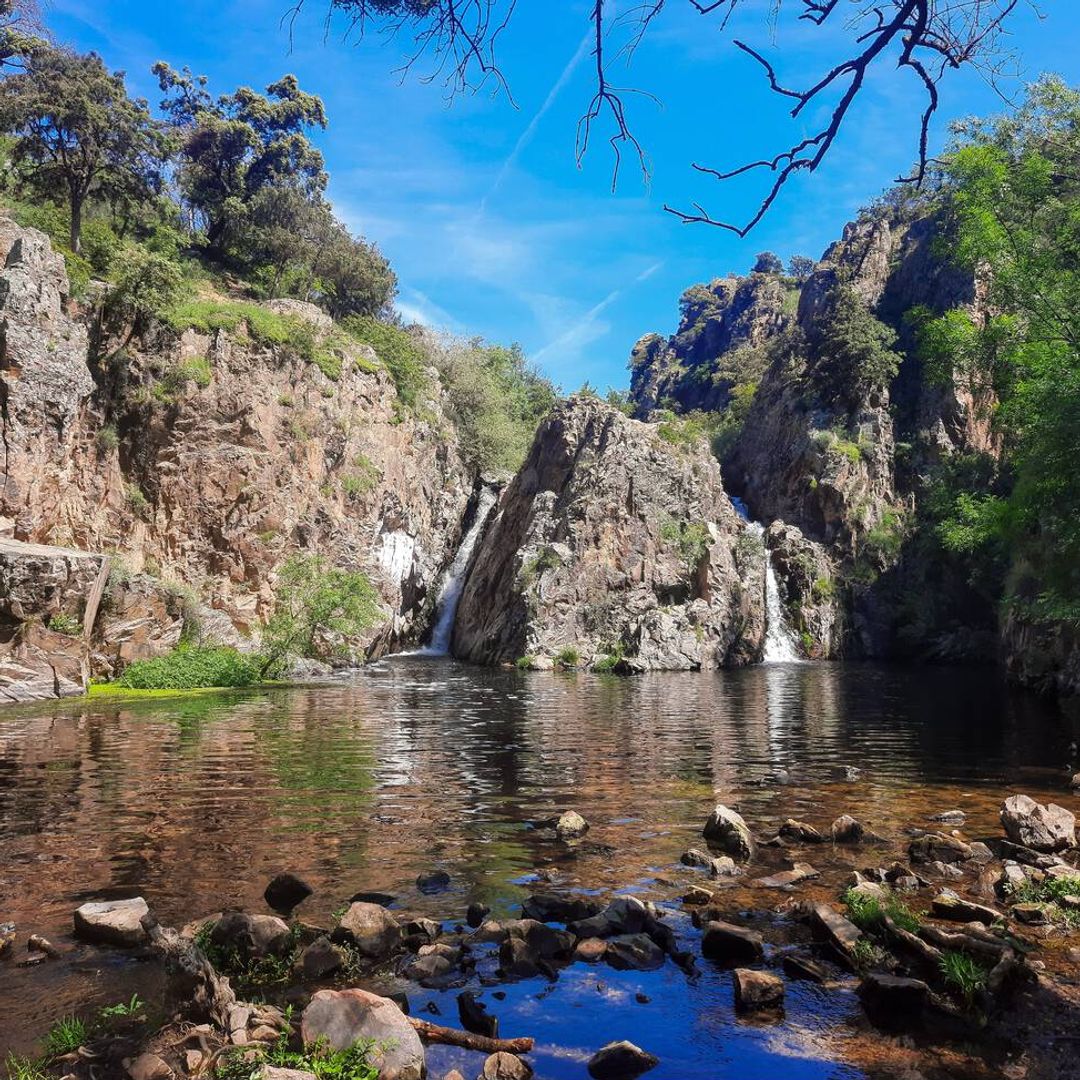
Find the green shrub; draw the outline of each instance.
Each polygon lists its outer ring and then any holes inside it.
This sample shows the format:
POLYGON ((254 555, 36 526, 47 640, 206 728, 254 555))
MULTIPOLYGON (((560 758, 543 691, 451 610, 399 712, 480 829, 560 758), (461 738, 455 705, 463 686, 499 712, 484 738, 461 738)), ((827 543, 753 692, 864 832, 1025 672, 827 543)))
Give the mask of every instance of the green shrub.
POLYGON ((248 686, 259 680, 260 666, 257 658, 239 653, 235 648, 217 646, 205 647, 182 645, 165 656, 132 662, 116 682, 121 687, 144 690, 187 689, 248 686))
POLYGON ((61 634, 74 637, 81 636, 83 631, 82 621, 76 617, 60 611, 54 613, 49 617, 48 624, 49 629, 61 634))
POLYGON ((711 540, 707 525, 701 522, 691 523, 668 517, 662 520, 660 528, 660 535, 662 539, 677 546, 681 557, 688 569, 692 572, 697 568, 708 552, 711 540))
POLYGON ((182 266, 170 258, 139 245, 128 244, 124 249, 111 276, 112 286, 107 301, 108 310, 131 319, 139 326, 150 319, 163 317, 176 305, 185 288, 182 266))
POLYGON ((109 453, 115 450, 119 444, 119 437, 116 427, 112 425, 106 425, 99 432, 97 438, 97 446, 102 453, 109 453))
POLYGON ((371 1062, 375 1042, 365 1039, 344 1050, 334 1050, 321 1040, 301 1051, 290 1050, 288 1035, 283 1036, 269 1047, 253 1050, 243 1047, 229 1051, 223 1058, 216 1071, 217 1080, 260 1080, 266 1065, 314 1074, 317 1080, 378 1080, 381 1071, 371 1062))
POLYGON ((371 346, 380 360, 389 371, 395 383, 399 399, 406 408, 414 408, 428 384, 426 370, 428 359, 423 350, 412 335, 402 328, 382 322, 370 316, 351 316, 344 321, 343 329, 358 342, 371 346))
POLYGON ((611 673, 619 670, 625 660, 623 648, 621 645, 616 645, 611 651, 602 656, 592 664, 591 670, 596 673, 611 673))
POLYGON ((136 516, 144 519, 150 509, 150 503, 143 491, 136 484, 130 484, 125 486, 125 496, 129 510, 136 516))
POLYGON ((527 671, 532 669, 535 664, 536 658, 531 655, 525 655, 516 660, 515 665, 518 670, 527 671))
POLYGON ((581 662, 581 658, 577 648, 570 646, 561 650, 554 658, 554 663, 557 668, 568 670, 572 670, 577 668, 581 662))
POLYGON ((342 489, 347 496, 351 498, 375 490, 382 478, 382 472, 365 454, 358 454, 353 461, 353 471, 343 476, 341 480, 342 489))

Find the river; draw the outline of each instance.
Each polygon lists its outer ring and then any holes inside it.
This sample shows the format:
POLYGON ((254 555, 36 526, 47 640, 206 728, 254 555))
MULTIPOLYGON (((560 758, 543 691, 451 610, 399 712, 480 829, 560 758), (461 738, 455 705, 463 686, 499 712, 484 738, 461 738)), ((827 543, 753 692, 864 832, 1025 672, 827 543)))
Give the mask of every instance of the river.
MULTIPOLYGON (((901 848, 911 827, 929 827, 930 814, 958 808, 968 813, 967 835, 996 834, 999 802, 1011 790, 1065 802, 1077 726, 1053 704, 1006 689, 989 670, 779 663, 720 673, 621 677, 476 669, 438 658, 392 658, 325 685, 135 701, 77 700, 0 713, 0 918, 45 935, 67 951, 63 958, 28 968, 0 960, 0 1051, 29 1052, 57 1015, 155 991, 155 967, 119 953, 80 945, 70 936, 71 912, 84 900, 142 894, 162 921, 176 925, 232 905, 265 911, 261 893, 271 875, 289 869, 316 890, 299 914, 320 923, 359 889, 393 893, 403 907, 460 920, 469 901, 483 900, 499 914, 516 913, 538 870, 551 871, 565 888, 632 891, 660 902, 675 901, 690 882, 710 883, 678 862, 717 799, 738 807, 758 836, 769 836, 787 816, 825 828, 846 811, 901 848), (573 806, 593 824, 584 848, 573 853, 527 823, 573 806), (414 879, 435 868, 449 871, 452 887, 441 896, 420 896, 414 879)), ((493 1004, 504 1035, 533 1034, 540 1043, 533 1060, 540 1078, 582 1077, 587 1056, 608 1039, 631 1038, 662 1059, 652 1078, 859 1076, 845 1050, 859 1007, 853 994, 792 982, 783 1024, 763 1026, 738 1021, 731 1007, 731 975, 704 963, 693 980, 672 964, 649 974, 573 965, 552 985, 539 978, 508 985, 506 999, 493 1004)), ((797 892, 835 900, 854 856, 826 844, 812 853, 822 878, 797 892)), ((760 908, 767 923, 787 896, 753 888, 744 877, 723 898, 733 911, 760 908)), ((413 1011, 431 1002, 456 1025, 453 995, 411 988, 413 1011)), ((752 875, 787 867, 784 851, 764 848, 752 875)), ((432 1050, 433 1076, 460 1062, 460 1051, 432 1050)))

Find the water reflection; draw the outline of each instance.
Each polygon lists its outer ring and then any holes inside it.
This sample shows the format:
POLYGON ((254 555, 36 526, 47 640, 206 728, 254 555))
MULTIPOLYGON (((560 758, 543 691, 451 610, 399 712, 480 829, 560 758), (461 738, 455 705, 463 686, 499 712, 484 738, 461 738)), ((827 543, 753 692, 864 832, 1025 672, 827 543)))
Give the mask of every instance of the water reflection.
MULTIPOLYGON (((984 672, 891 669, 866 665, 778 665, 706 675, 572 676, 482 670, 414 657, 376 664, 350 681, 324 686, 146 702, 56 704, 0 721, 0 918, 63 939, 73 907, 86 898, 141 892, 165 921, 182 921, 232 905, 259 908, 266 879, 285 868, 301 874, 317 889, 304 914, 319 920, 360 888, 398 893, 411 905, 444 914, 478 898, 508 912, 521 891, 514 883, 547 862, 583 887, 614 888, 671 873, 717 796, 738 806, 762 835, 790 815, 826 825, 839 812, 853 812, 884 835, 897 837, 933 812, 962 804, 974 831, 993 831, 1003 786, 1019 784, 1036 796, 1060 797, 1076 723, 1038 699, 1008 692, 984 672), (572 805, 594 823, 590 838, 614 848, 568 861, 526 823, 572 805), (430 900, 415 895, 414 878, 434 865, 446 867, 455 879, 452 896, 430 900), (864 770, 858 785, 837 781, 844 764, 864 770), (793 778, 786 788, 760 782, 783 769, 793 778)), ((4 970, 0 1006, 24 1041, 68 1002, 108 993, 99 963, 78 979, 67 969, 4 970)))

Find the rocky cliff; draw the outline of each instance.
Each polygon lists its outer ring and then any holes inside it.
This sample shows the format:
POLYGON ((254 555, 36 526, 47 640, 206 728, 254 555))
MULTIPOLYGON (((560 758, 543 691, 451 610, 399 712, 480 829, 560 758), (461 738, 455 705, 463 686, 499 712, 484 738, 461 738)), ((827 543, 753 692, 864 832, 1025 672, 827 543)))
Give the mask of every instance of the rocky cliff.
POLYGON ((460 602, 453 642, 455 656, 483 663, 520 660, 543 667, 559 660, 622 670, 707 669, 759 660, 764 633, 764 559, 761 544, 737 513, 722 486, 719 467, 704 442, 678 446, 664 440, 660 427, 632 420, 594 398, 578 396, 560 404, 540 428, 526 462, 507 489, 476 552, 460 602))
MULTIPOLYGON (((328 373, 283 347, 259 343, 241 327, 204 333, 159 328, 146 335, 109 335, 97 309, 81 309, 71 300, 64 265, 44 235, 0 218, 0 536, 110 558, 118 579, 140 574, 194 597, 218 618, 220 633, 252 636, 272 606, 276 569, 289 554, 300 550, 321 552, 336 563, 369 572, 382 597, 384 617, 365 645, 372 655, 418 639, 427 626, 436 583, 456 550, 471 505, 475 477, 464 460, 437 386, 412 409, 402 409, 390 372, 367 346, 330 339, 325 319, 315 308, 293 304, 287 314, 308 318, 336 361, 328 373)), ((35 613, 26 608, 16 621, 42 623, 56 606, 49 600, 35 613)), ((166 629, 147 635, 147 649, 166 648, 176 637, 166 629)))

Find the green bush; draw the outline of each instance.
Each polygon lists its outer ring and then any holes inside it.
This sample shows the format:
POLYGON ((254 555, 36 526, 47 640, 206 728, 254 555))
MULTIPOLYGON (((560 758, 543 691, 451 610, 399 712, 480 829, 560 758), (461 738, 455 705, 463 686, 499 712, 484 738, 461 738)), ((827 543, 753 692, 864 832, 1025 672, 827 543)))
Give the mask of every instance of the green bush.
POLYGON ((423 350, 411 334, 402 328, 380 321, 370 316, 351 316, 342 323, 344 330, 357 341, 372 347, 379 359, 389 371, 395 383, 399 399, 405 407, 414 408, 428 384, 426 370, 428 359, 423 350))
POLYGON ((570 646, 561 650, 554 658, 554 665, 558 668, 566 670, 572 670, 577 668, 581 661, 580 653, 575 647, 570 646))
POLYGON ((63 612, 55 612, 49 617, 48 626, 50 630, 68 636, 77 637, 82 635, 83 631, 82 621, 78 618, 63 612))
POLYGON ((678 520, 669 517, 662 520, 660 527, 660 535, 663 540, 676 545, 683 561, 692 573, 697 568, 708 552, 711 541, 708 526, 703 522, 692 523, 678 520))
POLYGON ((248 686, 259 680, 260 668, 257 658, 242 654, 230 647, 202 647, 181 645, 171 653, 161 657, 136 661, 129 665, 117 681, 117 685, 127 688, 144 690, 187 689, 248 686))
POLYGON ((107 302, 110 311, 133 320, 138 325, 144 325, 149 319, 164 317, 175 308, 185 288, 183 271, 180 265, 172 259, 140 245, 127 244, 111 276, 112 285, 107 302))

